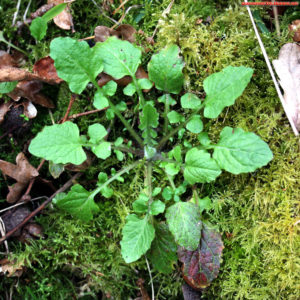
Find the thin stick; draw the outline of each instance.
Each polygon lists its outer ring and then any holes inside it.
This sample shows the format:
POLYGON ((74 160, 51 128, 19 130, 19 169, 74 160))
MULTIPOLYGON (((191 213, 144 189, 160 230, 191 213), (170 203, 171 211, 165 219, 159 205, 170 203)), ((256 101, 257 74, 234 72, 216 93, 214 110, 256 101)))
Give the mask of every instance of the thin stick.
POLYGON ((118 22, 115 20, 104 14, 100 6, 98 6, 98 4, 94 1, 96 0, 91 0, 99 10, 101 14, 112 22, 117 24, 118 22))
MULTIPOLYGON (((270 63, 269 59, 262 41, 261 39, 254 20, 250 9, 249 6, 246 6, 257 38, 262 51, 264 57, 268 68, 276 89, 277 93, 290 124, 295 135, 298 136, 299 134, 297 128, 296 128, 292 119, 287 112, 288 112, 288 110, 286 106, 285 101, 282 94, 279 86, 270 63)), ((245 0, 246 4, 249 1, 245 0)))
POLYGON ((131 0, 124 0, 126 1, 122 2, 118 8, 114 10, 113 14, 112 12, 113 15, 117 13, 126 3, 130 1, 131 0))
POLYGON ((17 7, 16 5, 16 10, 13 16, 12 26, 14 26, 18 15, 21 2, 21 0, 18 0, 17 7))
POLYGON ((152 295, 152 300, 155 300, 155 295, 153 283, 153 280, 150 267, 149 263, 146 256, 145 257, 146 263, 150 278, 151 285, 152 295))
POLYGON ((116 24, 111 27, 111 29, 113 29, 122 23, 123 19, 124 19, 131 9, 134 9, 142 7, 142 5, 133 5, 129 7, 117 22, 116 24))
POLYGON ((30 7, 32 0, 29 1, 23 16, 23 22, 26 23, 26 19, 28 11, 30 7))
POLYGON ((68 118, 68 116, 71 110, 73 104, 76 98, 76 96, 77 95, 73 94, 71 95, 71 99, 70 99, 68 107, 64 117, 63 118, 61 122, 62 123, 66 122, 68 118))
MULTIPOLYGON (((5 236, 6 232, 5 224, 0 216, 0 231, 2 236, 5 236)), ((9 252, 8 243, 7 241, 4 242, 6 250, 6 254, 10 253, 9 252)))
MULTIPOLYGON (((277 36, 280 37, 280 26, 278 16, 278 9, 276 5, 273 5, 273 10, 275 22, 276 32, 277 30, 277 36)), ((272 2, 275 2, 275 0, 272 0, 272 2)))
POLYGON ((73 183, 73 181, 79 178, 82 174, 83 173, 77 173, 59 189, 52 195, 43 203, 36 209, 32 212, 20 223, 14 228, 8 232, 5 236, 0 239, 0 244, 2 243, 18 230, 22 227, 30 220, 34 217, 48 205, 58 193, 63 192, 69 188, 73 183))

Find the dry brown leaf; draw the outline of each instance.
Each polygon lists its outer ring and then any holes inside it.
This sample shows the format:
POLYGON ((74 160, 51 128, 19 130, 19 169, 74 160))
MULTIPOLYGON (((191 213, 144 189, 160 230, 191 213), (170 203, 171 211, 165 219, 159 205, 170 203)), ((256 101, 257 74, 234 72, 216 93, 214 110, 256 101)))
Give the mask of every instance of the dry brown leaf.
POLYGON ((116 31, 119 32, 121 39, 126 40, 132 43, 135 43, 136 39, 135 37, 136 31, 136 30, 133 26, 126 24, 122 24, 116 28, 116 31))
POLYGON ((0 50, 0 68, 7 67, 16 66, 16 62, 15 61, 11 55, 4 51, 0 50))
MULTIPOLYGON (((70 12, 69 4, 64 10, 63 12, 58 15, 53 19, 55 24, 60 28, 65 30, 69 30, 74 28, 72 17, 71 13, 70 12)), ((63 3, 69 2, 71 1, 57 0, 48 0, 48 4, 52 4, 57 5, 63 3)))
POLYGON ((294 20, 288 27, 289 31, 292 33, 293 37, 293 39, 295 42, 299 42, 300 40, 300 20, 294 20))
POLYGON ((116 31, 106 26, 97 26, 94 31, 95 38, 94 38, 96 42, 103 42, 109 37, 113 35, 113 31, 114 32, 116 31))
POLYGON ((12 102, 8 102, 0 104, 0 125, 4 120, 4 118, 6 114, 10 109, 11 105, 12 107, 12 102))
POLYGON ((54 105, 52 101, 42 94, 40 92, 43 86, 41 81, 32 80, 30 81, 22 81, 18 83, 16 87, 12 92, 8 94, 14 101, 19 101, 21 97, 23 97, 31 101, 44 107, 50 108, 54 108, 54 105))
POLYGON ((38 171, 30 164, 24 154, 22 152, 17 155, 16 160, 16 165, 10 163, 0 159, 0 170, 6 175, 16 180, 18 182, 9 188, 9 193, 7 196, 7 200, 10 204, 16 202, 19 198, 22 191, 27 185, 31 179, 39 175, 38 171))
POLYGON ((49 4, 47 4, 43 5, 36 10, 35 12, 31 13, 31 19, 35 19, 35 18, 43 16, 45 13, 55 6, 55 4, 53 3, 49 4))
POLYGON ((39 77, 44 79, 45 80, 49 80, 53 81, 58 84, 64 81, 62 79, 58 77, 55 66, 54 65, 54 60, 49 56, 48 56, 39 60, 34 64, 33 69, 34 73, 38 75, 39 77))
POLYGON ((0 260, 0 273, 1 273, 8 276, 6 277, 19 277, 23 274, 24 268, 20 263, 18 264, 5 258, 5 259, 0 260))
POLYGON ((107 38, 111 36, 115 36, 120 39, 126 40, 132 43, 133 43, 137 40, 135 38, 136 30, 134 27, 128 24, 124 24, 119 26, 115 30, 105 26, 97 26, 94 31, 95 38, 94 38, 96 42, 104 42, 107 38))
POLYGON ((286 106, 286 112, 288 116, 292 119, 296 128, 300 131, 300 46, 295 43, 288 43, 283 46, 279 52, 279 56, 277 60, 273 60, 273 64, 277 74, 280 80, 280 84, 284 91, 284 98, 286 106))

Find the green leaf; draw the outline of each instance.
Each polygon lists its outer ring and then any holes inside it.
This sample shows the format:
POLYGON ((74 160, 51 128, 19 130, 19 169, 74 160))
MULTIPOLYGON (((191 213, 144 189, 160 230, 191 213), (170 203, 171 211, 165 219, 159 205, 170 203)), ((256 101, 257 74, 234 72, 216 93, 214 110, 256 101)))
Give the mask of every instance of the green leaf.
POLYGON ((193 148, 188 151, 185 158, 185 162, 184 177, 190 184, 199 183, 211 182, 212 181, 221 174, 221 170, 215 160, 211 158, 210 154, 204 150, 200 150, 193 148))
POLYGON ((69 121, 62 124, 57 124, 50 126, 46 126, 31 142, 29 148, 29 152, 34 155, 45 159, 50 160, 57 164, 62 163, 62 164, 71 163, 77 165, 83 163, 86 159, 86 155, 82 147, 82 143, 80 138, 79 131, 77 125, 69 121))
POLYGON ((80 94, 89 82, 93 82, 98 74, 103 71, 103 66, 100 54, 93 49, 95 48, 90 48, 88 44, 83 41, 79 42, 68 37, 59 37, 51 41, 50 48, 50 55, 53 60, 58 76, 67 82, 71 91, 75 93, 80 94))
POLYGON ((111 143, 109 142, 103 141, 105 142, 101 142, 99 145, 91 147, 92 152, 99 158, 103 159, 104 160, 108 158, 111 154, 111 143))
POLYGON ((225 127, 220 134, 220 140, 214 147, 213 157, 218 163, 221 168, 234 174, 246 173, 247 172, 252 172, 257 169, 268 164, 273 159, 273 155, 267 144, 256 135, 250 132, 246 132, 241 128, 234 129, 230 127, 225 127))
POLYGON ((121 243, 121 250, 122 256, 127 264, 135 261, 139 259, 150 247, 155 235, 155 230, 152 224, 149 223, 147 216, 143 219, 139 219, 135 214, 130 214, 126 219, 126 223, 123 229, 122 233, 123 237, 121 243))
POLYGON ((144 194, 140 194, 138 199, 133 202, 133 208, 134 212, 139 213, 144 213, 148 211, 148 205, 149 197, 144 194))
POLYGON ((89 197, 92 194, 86 190, 80 185, 76 183, 71 189, 69 193, 64 197, 60 197, 55 199, 54 203, 61 209, 82 220, 87 221, 91 220, 93 218, 93 214, 97 213, 99 211, 99 207, 95 204, 94 199, 89 197))
POLYGON ((150 260, 153 266, 156 270, 165 274, 170 274, 173 270, 172 266, 177 260, 177 246, 171 233, 169 230, 167 225, 163 223, 158 223, 160 224, 155 224, 155 238, 152 243, 151 248, 148 254, 150 260))
POLYGON ((130 83, 123 89, 123 93, 128 96, 132 96, 136 91, 136 87, 135 87, 134 83, 130 83))
POLYGON ((108 98, 104 95, 102 91, 97 90, 94 96, 94 100, 93 104, 96 109, 103 109, 109 106, 108 98))
POLYGON ((41 17, 36 17, 32 22, 30 26, 30 30, 31 34, 35 39, 39 41, 43 39, 45 37, 47 30, 47 21, 41 17))
POLYGON ((175 238, 175 242, 189 250, 194 250, 198 247, 200 239, 201 234, 202 224, 200 218, 200 214, 199 210, 195 204, 188 202, 178 202, 167 209, 166 215, 167 223, 171 232, 175 238))
POLYGON ((171 45, 161 51, 157 54, 152 56, 151 60, 148 65, 149 79, 154 82, 157 89, 162 90, 168 93, 178 94, 181 90, 183 85, 183 79, 184 79, 182 71, 184 64, 182 59, 179 55, 180 51, 177 45, 171 45))
POLYGON ((122 145, 123 141, 124 141, 122 137, 118 137, 114 143, 115 146, 117 147, 122 145))
POLYGON ((180 98, 182 108, 187 109, 196 109, 200 108, 201 104, 201 100, 195 95, 191 93, 187 93, 180 98))
MULTIPOLYGON (((109 198, 114 194, 113 189, 112 189, 107 186, 103 186, 105 187, 101 188, 100 192, 105 198, 109 198)), ((98 181, 97 186, 102 186, 108 179, 108 177, 106 173, 102 172, 101 171, 98 175, 98 181)))
POLYGON ((216 118, 222 112, 223 108, 234 104, 235 100, 241 95, 248 84, 251 78, 253 73, 253 69, 244 67, 236 67, 228 66, 220 72, 212 74, 204 80, 204 89, 207 95, 204 103, 205 105, 204 116, 208 118, 216 118))
POLYGON ((211 208, 212 204, 211 199, 208 197, 204 197, 206 198, 200 199, 198 201, 199 206, 200 210, 200 214, 201 213, 205 210, 209 210, 211 208))
POLYGON ((124 155, 121 151, 117 150, 114 150, 114 152, 116 155, 118 160, 121 161, 124 159, 124 155))
POLYGON ((155 107, 153 106, 149 103, 148 103, 143 107, 143 112, 140 118, 140 123, 139 128, 143 131, 143 136, 145 139, 146 144, 152 144, 153 142, 152 138, 155 138, 157 135, 153 128, 156 128, 158 125, 158 121, 159 115, 155 107))
POLYGON ((184 116, 183 116, 177 112, 176 111, 172 111, 167 114, 167 118, 168 117, 170 123, 173 124, 181 122, 184 122, 185 120, 184 116))
POLYGON ((102 87, 99 89, 104 92, 102 93, 107 96, 112 96, 116 93, 117 87, 117 83, 115 81, 111 80, 102 87))
POLYGON ((64 165, 62 164, 56 164, 51 161, 49 161, 49 171, 53 178, 57 179, 62 174, 64 170, 64 165))
POLYGON ((95 143, 95 144, 100 142, 107 134, 107 130, 105 129, 103 125, 99 124, 93 124, 88 127, 88 135, 89 135, 91 139, 90 142, 95 143))
POLYGON ((152 88, 152 83, 149 79, 145 78, 140 78, 142 79, 138 79, 138 84, 141 89, 143 89, 147 90, 152 88))
POLYGON ((204 146, 208 146, 211 142, 208 136, 208 133, 206 132, 202 132, 198 135, 198 139, 200 143, 204 146))
POLYGON ((10 82, 1 82, 0 85, 0 94, 9 93, 14 90, 15 86, 16 87, 18 83, 18 81, 14 81, 10 82))
POLYGON ((170 163, 169 163, 165 165, 165 170, 167 173, 168 174, 172 176, 173 176, 179 173, 180 169, 180 164, 170 163))
POLYGON ((165 94, 163 95, 158 98, 158 102, 160 103, 164 103, 165 104, 168 98, 169 105, 172 106, 173 106, 178 103, 176 101, 175 99, 171 97, 172 96, 168 94, 168 95, 165 94))
POLYGON ((164 188, 162 194, 163 198, 167 201, 171 200, 173 195, 173 189, 170 187, 168 186, 164 188))
POLYGON ((42 17, 46 22, 48 22, 58 15, 66 8, 68 4, 66 3, 62 3, 55 6, 45 13, 42 17))
POLYGON ((103 61, 104 68, 104 72, 110 75, 116 79, 119 79, 127 75, 131 76, 131 77, 135 76, 138 67, 141 63, 141 50, 132 44, 127 41, 121 40, 114 37, 109 37, 105 42, 99 43, 94 47, 95 51, 103 61))
POLYGON ((165 208, 165 204, 161 201, 160 200, 156 200, 152 202, 150 206, 150 214, 155 215, 157 215, 164 212, 165 208))
POLYGON ((200 116, 198 115, 196 115, 192 117, 190 121, 186 124, 186 128, 191 132, 196 134, 201 132, 203 129, 203 123, 200 116))
POLYGON ((161 189, 160 187, 155 187, 152 192, 152 196, 154 197, 158 195, 159 193, 160 195, 161 189))

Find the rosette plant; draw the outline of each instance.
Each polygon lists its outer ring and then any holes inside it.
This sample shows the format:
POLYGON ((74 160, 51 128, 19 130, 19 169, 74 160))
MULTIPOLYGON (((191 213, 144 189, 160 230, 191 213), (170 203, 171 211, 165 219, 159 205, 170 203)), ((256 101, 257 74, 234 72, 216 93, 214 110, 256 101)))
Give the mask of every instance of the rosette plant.
POLYGON ((221 132, 217 143, 212 143, 207 132, 203 132, 203 120, 217 118, 224 108, 234 104, 235 100, 241 95, 252 77, 253 70, 244 66, 236 67, 229 66, 205 79, 203 85, 206 94, 205 99, 200 99, 194 92, 182 93, 184 77, 182 72, 184 65, 179 48, 175 45, 170 45, 153 56, 147 66, 150 79, 137 79, 135 74, 141 63, 142 50, 129 42, 110 37, 104 43, 98 43, 92 48, 84 41, 79 42, 73 39, 59 37, 52 41, 50 47, 50 55, 54 61, 58 76, 67 82, 71 91, 77 94, 81 94, 90 82, 95 90, 93 104, 98 109, 109 107, 106 115, 108 119, 117 118, 123 123, 125 130, 111 128, 120 135, 116 140, 111 140, 104 125, 98 124, 89 125, 87 135, 81 135, 78 126, 70 121, 45 127, 30 143, 29 150, 32 154, 50 161, 55 164, 81 164, 87 159, 85 149, 94 153, 99 159, 104 160, 115 154, 124 167, 109 177, 105 172, 99 172, 97 185, 93 191, 86 190, 81 184, 75 184, 68 193, 57 196, 54 202, 57 207, 85 221, 89 221, 99 209, 97 203, 100 197, 111 198, 114 193, 112 182, 117 179, 129 185, 130 177, 125 174, 134 174, 137 167, 143 166, 145 170, 144 188, 132 202, 132 213, 127 216, 125 225, 122 231, 121 252, 125 262, 132 263, 146 255, 157 270, 166 273, 172 271, 173 263, 178 260, 177 253, 179 245, 179 258, 184 264, 184 273, 187 281, 197 287, 205 287, 217 276, 223 245, 219 234, 201 216, 209 200, 206 196, 197 194, 197 185, 212 182, 224 171, 236 174, 251 172, 267 164, 272 158, 272 153, 266 143, 253 133, 247 132, 240 128, 225 127, 221 132), (111 100, 117 89, 117 83, 112 80, 102 87, 97 84, 96 78, 102 71, 116 79, 129 75, 133 81, 122 90, 126 96, 133 96, 136 92, 131 110, 132 119, 128 119, 124 113, 127 108, 124 101, 111 100), (150 88, 154 85, 157 90, 158 99, 149 99, 143 90, 150 88), (199 142, 194 146, 186 140, 182 142, 187 134, 194 134, 199 142), (191 199, 187 201, 182 195, 188 195, 190 190, 191 199), (159 174, 152 171, 160 170, 159 174))

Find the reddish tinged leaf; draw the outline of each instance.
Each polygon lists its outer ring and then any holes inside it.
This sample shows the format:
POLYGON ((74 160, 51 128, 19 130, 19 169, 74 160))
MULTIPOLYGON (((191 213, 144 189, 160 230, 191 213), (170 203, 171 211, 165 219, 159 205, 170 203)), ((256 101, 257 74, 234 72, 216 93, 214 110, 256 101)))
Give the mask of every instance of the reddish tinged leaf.
POLYGON ((209 225, 203 223, 203 228, 202 230, 200 243, 198 247, 195 251, 189 251, 180 246, 178 253, 179 260, 183 263, 182 269, 183 277, 188 284, 194 289, 199 290, 208 287, 213 280, 218 276, 220 266, 221 258, 222 251, 224 247, 221 238, 220 234, 215 230, 209 227, 209 225))
POLYGON ((201 292, 197 291, 187 284, 185 282, 182 287, 183 294, 184 300, 200 300, 201 298, 201 292))
POLYGON ((45 80, 49 80, 53 81, 58 84, 64 81, 62 79, 58 77, 55 66, 54 65, 54 60, 49 56, 48 56, 39 60, 34 64, 33 69, 34 73, 41 77, 41 78, 45 80))

